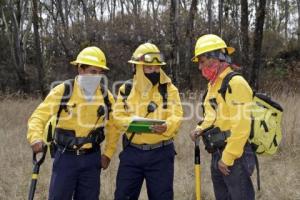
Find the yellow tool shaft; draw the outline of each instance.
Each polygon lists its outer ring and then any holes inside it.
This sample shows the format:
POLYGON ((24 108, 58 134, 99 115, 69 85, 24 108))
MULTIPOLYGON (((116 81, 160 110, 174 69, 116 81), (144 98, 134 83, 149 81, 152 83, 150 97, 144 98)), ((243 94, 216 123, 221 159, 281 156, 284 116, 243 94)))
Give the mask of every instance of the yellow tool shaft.
POLYGON ((196 196, 196 200, 200 200, 201 198, 201 182, 200 184, 201 180, 201 166, 198 164, 196 164, 195 167, 195 188, 196 196))
POLYGON ((32 174, 32 179, 37 179, 38 178, 38 174, 32 174))

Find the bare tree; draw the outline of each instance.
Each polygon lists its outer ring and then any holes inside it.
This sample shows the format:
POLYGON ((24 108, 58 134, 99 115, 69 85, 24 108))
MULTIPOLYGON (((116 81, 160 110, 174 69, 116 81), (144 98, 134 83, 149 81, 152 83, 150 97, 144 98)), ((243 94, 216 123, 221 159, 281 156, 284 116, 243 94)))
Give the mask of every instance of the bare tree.
POLYGON ((37 65, 38 77, 38 81, 41 93, 44 96, 42 97, 46 96, 46 91, 44 85, 45 84, 44 75, 43 60, 40 43, 39 28, 39 23, 37 10, 38 10, 37 0, 32 0, 32 8, 33 24, 34 32, 35 50, 36 54, 35 56, 35 60, 37 65))
POLYGON ((250 80, 250 84, 256 89, 258 89, 259 85, 259 79, 258 81, 259 76, 258 76, 260 68, 261 60, 261 55, 263 36, 263 30, 264 24, 266 0, 259 0, 259 4, 256 13, 255 31, 254 33, 253 52, 253 62, 251 75, 250 80))
POLYGON ((223 35, 222 33, 223 19, 223 8, 224 0, 219 0, 219 10, 218 14, 219 18, 219 34, 222 38, 223 35))
POLYGON ((184 67, 187 73, 186 74, 187 76, 185 80, 185 85, 190 89, 192 89, 191 77, 190 68, 190 61, 192 53, 192 46, 194 35, 193 33, 195 20, 195 15, 197 11, 197 0, 192 0, 190 8, 188 17, 186 21, 186 25, 185 42, 185 58, 184 63, 185 67, 184 67))
POLYGON ((288 36, 288 28, 289 14, 289 1, 287 0, 285 0, 285 39, 287 42, 288 36))
POLYGON ((29 79, 28 75, 25 70, 26 60, 26 46, 23 45, 26 43, 28 38, 26 36, 30 30, 31 24, 31 15, 28 14, 28 0, 23 0, 15 1, 11 0, 7 1, 6 12, 2 7, 2 18, 5 25, 6 34, 9 44, 11 55, 11 59, 12 57, 11 63, 18 78, 18 82, 19 87, 23 92, 28 93, 30 89, 29 79))
POLYGON ((209 25, 208 32, 211 33, 212 33, 212 0, 208 0, 207 6, 208 18, 208 27, 209 25))
POLYGON ((300 0, 297 0, 297 4, 298 14, 298 29, 297 33, 298 37, 298 47, 300 47, 300 0))
POLYGON ((121 14, 123 19, 125 15, 124 14, 124 3, 125 5, 124 0, 120 0, 121 14))
POLYGON ((63 7, 60 1, 51 0, 52 7, 52 11, 48 13, 51 14, 53 18, 55 26, 56 29, 61 30, 56 32, 57 35, 64 51, 66 55, 69 59, 73 58, 72 49, 71 51, 70 37, 68 27, 66 23, 65 22, 65 16, 63 11, 63 7), (61 20, 59 22, 58 18, 58 14, 59 15, 61 20), (53 7, 54 5, 56 9, 54 9, 53 7))
POLYGON ((171 71, 174 83, 177 83, 178 81, 177 69, 179 68, 179 62, 180 64, 179 55, 179 41, 177 33, 177 29, 178 11, 178 0, 171 0, 170 9, 170 28, 171 38, 170 42, 171 46, 170 59, 170 63, 171 71))
POLYGON ((249 79, 249 66, 250 62, 249 53, 249 37, 248 33, 249 23, 248 14, 249 16, 248 7, 248 0, 241 0, 241 25, 240 23, 241 31, 241 48, 242 56, 243 72, 244 76, 248 81, 249 79))
POLYGON ((87 5, 86 6, 86 1, 82 0, 80 0, 80 1, 82 5, 83 11, 85 18, 86 23, 88 20, 89 22, 90 16, 89 11, 87 5))

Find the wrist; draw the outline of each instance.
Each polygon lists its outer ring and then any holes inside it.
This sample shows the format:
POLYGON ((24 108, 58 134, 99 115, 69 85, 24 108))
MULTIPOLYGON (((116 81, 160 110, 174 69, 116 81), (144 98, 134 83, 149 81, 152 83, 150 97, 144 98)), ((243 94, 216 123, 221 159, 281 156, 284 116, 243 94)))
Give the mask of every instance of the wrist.
POLYGON ((39 139, 35 140, 29 145, 33 146, 38 143, 43 143, 43 140, 39 139))

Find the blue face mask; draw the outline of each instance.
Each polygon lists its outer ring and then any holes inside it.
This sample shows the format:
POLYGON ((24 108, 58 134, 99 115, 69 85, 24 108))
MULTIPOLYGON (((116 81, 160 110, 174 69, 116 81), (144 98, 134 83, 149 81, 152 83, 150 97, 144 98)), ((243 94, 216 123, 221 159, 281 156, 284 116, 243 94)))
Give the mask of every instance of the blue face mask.
POLYGON ((145 73, 145 75, 151 82, 153 86, 157 84, 158 82, 159 84, 160 78, 160 73, 158 72, 159 73, 155 72, 154 72, 152 73, 145 73))

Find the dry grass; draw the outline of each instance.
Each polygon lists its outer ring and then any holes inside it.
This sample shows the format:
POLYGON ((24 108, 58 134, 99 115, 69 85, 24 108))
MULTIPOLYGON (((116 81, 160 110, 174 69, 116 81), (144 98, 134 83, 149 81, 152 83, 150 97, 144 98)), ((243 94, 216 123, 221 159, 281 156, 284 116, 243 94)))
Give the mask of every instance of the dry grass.
MULTIPOLYGON (((18 200, 27 198, 32 166, 31 161, 31 151, 26 140, 26 125, 28 117, 40 101, 35 99, 19 100, 21 99, 13 100, 10 98, 3 98, 0 102, 0 156, 1 160, 0 165, 0 199, 18 200)), ((268 199, 278 199, 291 200, 300 199, 300 143, 298 142, 300 138, 300 112, 300 94, 281 94, 276 96, 285 108, 283 127, 284 133, 284 138, 280 152, 276 155, 271 157, 260 157, 262 191, 257 194, 257 199, 267 200, 268 199)), ((193 145, 188 138, 188 134, 193 127, 195 127, 196 121, 189 121, 183 123, 179 134, 176 140, 176 149, 178 154, 176 158, 175 169, 175 178, 174 187, 176 200, 185 200, 194 199, 194 177, 193 154, 193 145)), ((118 156, 116 155, 112 161, 110 168, 102 173, 101 178, 102 183, 101 190, 101 199, 106 200, 113 199, 113 195, 115 187, 115 180, 118 163, 118 156)), ((202 150, 202 199, 214 199, 209 168, 210 158, 208 154, 202 150)), ((35 199, 47 199, 49 180, 51 169, 51 161, 49 157, 41 168, 35 199)), ((145 188, 143 188, 140 199, 147 199, 145 188)), ((253 181, 256 186, 256 178, 254 173, 253 181)))

